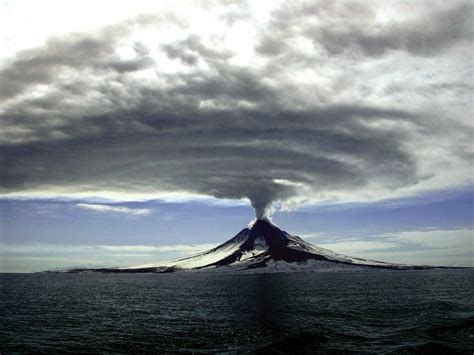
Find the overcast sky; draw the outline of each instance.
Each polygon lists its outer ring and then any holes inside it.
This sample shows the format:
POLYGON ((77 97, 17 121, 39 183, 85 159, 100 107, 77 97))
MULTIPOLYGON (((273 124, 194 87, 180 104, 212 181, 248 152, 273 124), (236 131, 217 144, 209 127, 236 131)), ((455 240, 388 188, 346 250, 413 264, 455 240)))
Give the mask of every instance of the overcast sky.
POLYGON ((132 1, 15 1, 0 1, 0 138, 2 210, 1 235, 4 255, 0 270, 23 271, 74 264, 142 263, 145 258, 161 259, 190 253, 233 236, 253 218, 252 205, 258 217, 271 216, 290 232, 304 234, 313 241, 339 251, 391 261, 455 264, 472 263, 473 187, 473 61, 474 3, 470 1, 386 1, 370 2, 296 1, 132 1), (381 211, 395 217, 379 219, 381 211), (51 245, 58 246, 50 256, 51 245))

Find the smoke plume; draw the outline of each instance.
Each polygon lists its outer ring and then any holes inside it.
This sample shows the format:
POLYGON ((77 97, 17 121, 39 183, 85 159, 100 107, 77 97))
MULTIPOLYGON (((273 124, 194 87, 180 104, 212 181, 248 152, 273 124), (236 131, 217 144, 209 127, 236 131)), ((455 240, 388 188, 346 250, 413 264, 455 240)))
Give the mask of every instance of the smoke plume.
MULTIPOLYGON (((152 199, 167 193, 195 194, 230 199, 249 199, 258 219, 271 218, 273 202, 296 203, 303 201, 378 199, 412 193, 425 189, 460 185, 469 177, 472 145, 471 101, 472 85, 465 73, 471 70, 468 58, 472 47, 472 4, 464 2, 422 2, 407 15, 403 4, 394 3, 390 18, 385 17, 384 5, 372 2, 358 4, 323 2, 316 6, 311 2, 283 2, 272 10, 268 20, 257 18, 245 4, 221 5, 217 20, 227 31, 206 32, 183 13, 157 17, 139 17, 93 32, 57 36, 36 47, 12 54, 0 67, 0 150, 2 165, 1 188, 4 193, 23 195, 47 191, 55 197, 84 191, 98 197, 107 197, 111 193, 141 193, 152 199), (250 34, 239 31, 241 25, 252 30, 250 34), (236 32, 243 40, 234 42, 236 32)), ((213 11, 202 11, 201 16, 210 16, 213 11)))

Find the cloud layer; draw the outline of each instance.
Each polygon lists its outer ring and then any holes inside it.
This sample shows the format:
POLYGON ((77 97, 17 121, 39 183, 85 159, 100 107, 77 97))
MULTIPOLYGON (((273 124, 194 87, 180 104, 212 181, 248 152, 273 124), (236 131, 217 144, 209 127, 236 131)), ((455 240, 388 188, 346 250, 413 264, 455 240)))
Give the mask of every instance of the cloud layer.
POLYGON ((76 206, 83 209, 85 209, 99 212, 112 213, 126 214, 133 215, 149 215, 152 211, 151 209, 141 208, 130 208, 122 206, 115 206, 96 204, 92 204, 80 203, 76 206))
POLYGON ((371 200, 417 193, 426 189, 444 188, 469 183, 472 160, 472 41, 473 5, 469 2, 420 2, 408 13, 403 3, 339 3, 314 2, 272 3, 273 8, 260 9, 244 2, 223 3, 157 14, 144 14, 94 31, 56 35, 40 46, 19 51, 3 59, 0 71, 0 101, 2 174, 2 192, 22 196, 48 189, 60 195, 87 191, 98 196, 112 192, 135 192, 155 197, 168 192, 195 194, 231 199, 249 198, 259 217, 264 217, 272 203, 280 200, 286 208, 303 202, 371 200))
POLYGON ((177 259, 208 250, 216 246, 215 244, 165 245, 161 246, 135 245, 75 245, 49 244, 15 245, 0 243, 0 272, 34 272, 55 269, 65 269, 77 267, 106 267, 129 266, 140 264, 156 262, 160 260, 164 262, 177 259))
POLYGON ((387 261, 391 262, 419 264, 424 263, 429 265, 462 266, 474 266, 474 252, 472 239, 473 235, 473 229, 457 229, 455 230, 431 230, 409 231, 401 232, 391 235, 381 235, 372 237, 371 240, 342 240, 318 244, 323 247, 342 253, 350 253, 351 255, 387 261))

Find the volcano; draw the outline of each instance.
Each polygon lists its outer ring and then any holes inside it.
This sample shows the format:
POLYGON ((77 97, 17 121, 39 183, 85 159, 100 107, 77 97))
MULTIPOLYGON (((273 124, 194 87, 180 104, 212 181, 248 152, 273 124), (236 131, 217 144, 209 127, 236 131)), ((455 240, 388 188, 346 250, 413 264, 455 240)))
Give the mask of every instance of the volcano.
POLYGON ((300 237, 291 235, 266 220, 256 220, 252 225, 242 230, 233 238, 210 250, 185 258, 173 261, 160 263, 121 268, 93 269, 79 269, 69 270, 69 272, 98 271, 102 272, 129 273, 157 272, 164 273, 182 271, 233 272, 252 273, 293 272, 326 271, 381 269, 401 270, 414 269, 425 269, 430 267, 388 263, 346 256, 326 249, 315 246, 305 241, 300 237))

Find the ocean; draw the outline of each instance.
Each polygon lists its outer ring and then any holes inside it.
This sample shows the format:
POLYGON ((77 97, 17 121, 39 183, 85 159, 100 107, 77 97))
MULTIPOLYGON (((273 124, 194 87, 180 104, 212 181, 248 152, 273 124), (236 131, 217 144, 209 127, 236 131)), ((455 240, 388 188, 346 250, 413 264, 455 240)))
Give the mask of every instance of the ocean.
POLYGON ((104 352, 123 353, 277 353, 316 354, 363 353, 384 354, 399 353, 472 354, 474 347, 474 301, 473 296, 474 272, 468 269, 448 270, 274 274, 238 275, 194 273, 154 274, 1 274, 0 313, 0 352, 71 353, 75 354, 104 352))

